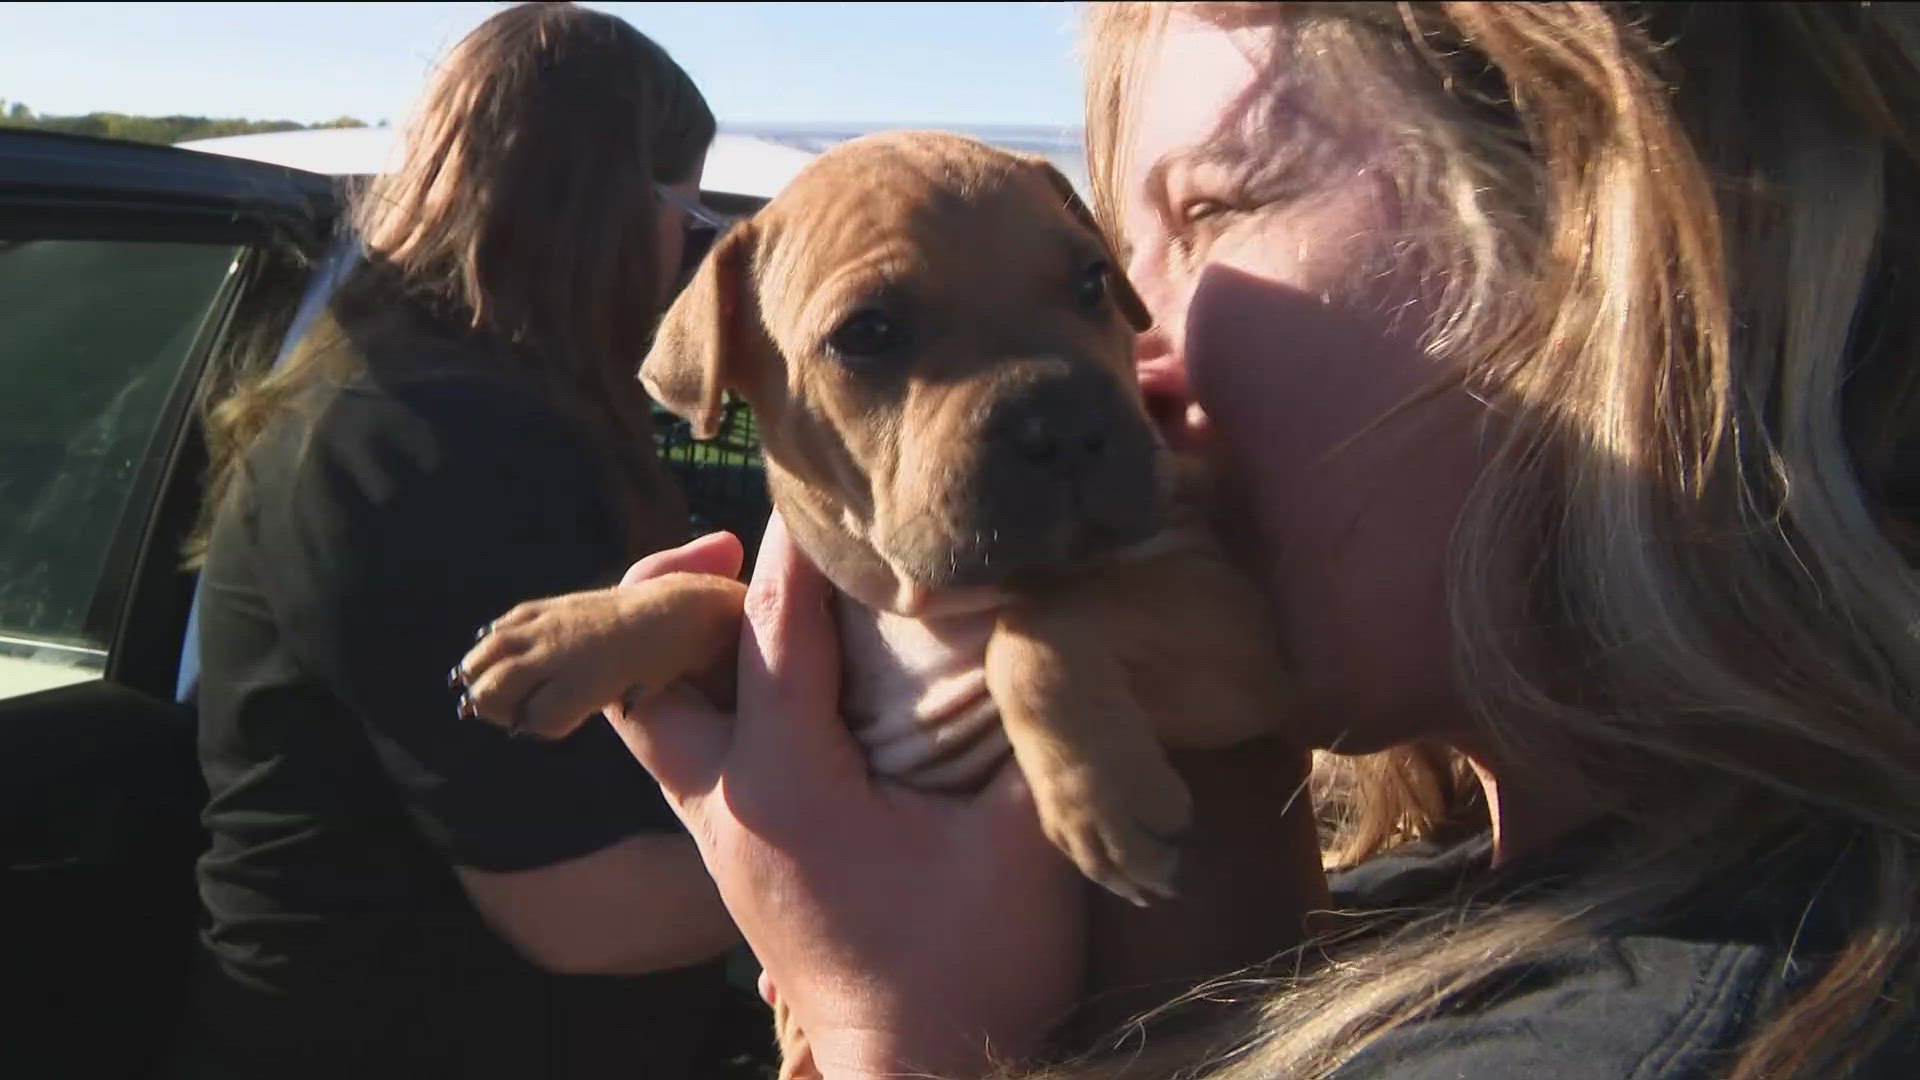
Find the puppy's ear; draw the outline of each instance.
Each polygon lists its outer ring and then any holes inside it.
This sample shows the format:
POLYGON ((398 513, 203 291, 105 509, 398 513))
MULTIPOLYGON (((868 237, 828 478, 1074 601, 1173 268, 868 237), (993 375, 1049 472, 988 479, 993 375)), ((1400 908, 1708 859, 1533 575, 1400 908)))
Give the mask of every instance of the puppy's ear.
POLYGON ((1122 313, 1136 333, 1152 327, 1153 322, 1150 314, 1128 278, 1107 236, 1068 178, 1043 157, 1029 156, 1028 161, 1037 168, 1062 199, 1065 207, 1091 235, 1099 239, 1105 249, 1112 268, 1112 293, 1122 313))
POLYGON ((710 439, 718 433, 723 392, 736 388, 742 373, 742 350, 749 347, 747 319, 755 317, 750 268, 755 240, 751 221, 735 227, 715 243, 690 280, 665 313, 638 375, 650 397, 689 423, 695 439, 710 439))

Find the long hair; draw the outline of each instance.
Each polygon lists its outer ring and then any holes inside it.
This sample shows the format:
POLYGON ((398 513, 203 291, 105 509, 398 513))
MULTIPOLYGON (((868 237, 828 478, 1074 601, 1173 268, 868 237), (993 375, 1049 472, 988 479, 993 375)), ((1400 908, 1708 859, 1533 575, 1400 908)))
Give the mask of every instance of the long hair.
MULTIPOLYGON (((641 549, 673 541, 684 524, 678 493, 655 458, 650 406, 634 375, 670 290, 657 257, 658 202, 653 185, 690 178, 715 136, 716 120, 690 78, 659 46, 621 19, 566 3, 528 3, 495 14, 458 42, 433 77, 405 133, 402 160, 360 193, 350 215, 367 259, 343 284, 332 311, 352 339, 377 340, 409 323, 389 316, 402 305, 432 312, 436 321, 522 364, 603 453, 609 464, 614 502, 641 549)), ((189 554, 203 554, 206 527, 236 478, 252 441, 315 381, 351 375, 355 351, 342 348, 338 328, 326 320, 272 372, 225 372, 210 382, 204 413, 211 463, 205 514, 189 554)))
MULTIPOLYGON (((1670 912, 1721 880, 1781 858, 1861 853, 1867 897, 1820 976, 1751 1031, 1729 1073, 1735 1078, 1841 1076, 1910 1013, 1920 982, 1920 585, 1914 569, 1912 481, 1899 468, 1920 420, 1920 306, 1907 297, 1920 264, 1920 15, 1904 5, 1496 3, 1088 5, 1088 151, 1098 213, 1113 228, 1140 60, 1175 9, 1223 25, 1273 27, 1272 79, 1289 83, 1287 104, 1367 127, 1410 223, 1396 250, 1431 277, 1427 349, 1501 414, 1491 457, 1453 534, 1449 591, 1457 680, 1482 738, 1507 760, 1568 762, 1624 836, 1551 896, 1468 895, 1330 949, 1339 961, 1272 984, 1205 1046, 1136 1057, 1125 1075, 1323 1077, 1387 1031, 1492 990, 1516 966, 1670 912)), ((1328 863, 1354 862, 1477 810, 1472 779, 1447 752, 1419 745, 1357 760, 1319 754, 1320 789, 1339 803, 1328 863)), ((1283 130, 1256 99, 1215 133, 1226 154, 1274 154, 1283 130)))

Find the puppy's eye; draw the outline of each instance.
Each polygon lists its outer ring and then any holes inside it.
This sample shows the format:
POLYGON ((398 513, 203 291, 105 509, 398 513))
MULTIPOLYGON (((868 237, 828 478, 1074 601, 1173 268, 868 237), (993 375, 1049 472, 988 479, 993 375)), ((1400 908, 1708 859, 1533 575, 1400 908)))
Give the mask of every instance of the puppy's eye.
POLYGON ((1076 298, 1082 307, 1090 309, 1098 306, 1104 301, 1107 295, 1110 265, 1103 261, 1096 261, 1083 269, 1076 283, 1076 298))
POLYGON ((897 351, 904 338, 902 327, 892 318, 876 310, 863 310, 854 313, 841 323, 828 338, 828 345, 843 355, 855 358, 873 357, 897 351))

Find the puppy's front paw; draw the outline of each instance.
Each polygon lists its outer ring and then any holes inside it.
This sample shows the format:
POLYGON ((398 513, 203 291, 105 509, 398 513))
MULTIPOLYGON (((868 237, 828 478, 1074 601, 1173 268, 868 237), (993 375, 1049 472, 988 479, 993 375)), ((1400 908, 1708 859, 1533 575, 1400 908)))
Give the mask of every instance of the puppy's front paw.
POLYGON ((554 739, 566 737, 607 705, 632 692, 625 667, 630 648, 617 597, 610 589, 523 603, 483 630, 478 641, 449 675, 449 685, 460 692, 458 709, 463 716, 478 717, 514 733, 554 739))
POLYGON ((1078 762, 1029 780, 1046 834, 1094 882, 1138 906, 1175 896, 1179 854, 1177 839, 1192 820, 1191 794, 1182 778, 1163 758, 1126 768, 1111 762, 1078 762))

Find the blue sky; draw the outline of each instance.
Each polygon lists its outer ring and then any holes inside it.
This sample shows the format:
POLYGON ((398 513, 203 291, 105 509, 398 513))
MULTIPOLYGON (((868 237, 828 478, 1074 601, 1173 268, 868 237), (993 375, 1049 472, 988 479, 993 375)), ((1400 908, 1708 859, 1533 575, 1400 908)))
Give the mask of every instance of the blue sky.
MULTIPOLYGON (((503 5, 480 3, 0 3, 0 99, 24 102, 38 112, 65 114, 95 111, 228 116, 313 122, 343 115, 400 123, 434 61, 456 38, 503 5)), ((598 3, 589 5, 617 13, 663 44, 695 77, 723 122, 1026 123, 1076 125, 1080 120, 1079 73, 1074 51, 1077 3, 598 3)))

